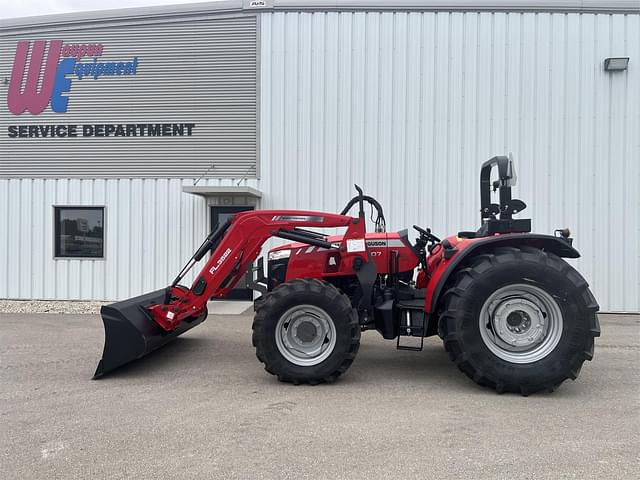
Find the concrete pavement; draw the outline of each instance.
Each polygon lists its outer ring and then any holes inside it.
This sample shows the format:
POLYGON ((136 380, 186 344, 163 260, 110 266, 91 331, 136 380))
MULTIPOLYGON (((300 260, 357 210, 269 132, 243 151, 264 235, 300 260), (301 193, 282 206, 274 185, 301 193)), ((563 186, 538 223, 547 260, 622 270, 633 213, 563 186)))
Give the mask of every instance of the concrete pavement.
POLYGON ((373 332, 364 332, 361 349, 352 367, 336 384, 311 387, 282 384, 262 370, 251 345, 251 315, 216 315, 161 350, 99 381, 90 380, 102 350, 103 332, 99 315, 22 315, 0 314, 0 479, 112 478, 233 478, 288 479, 319 478, 380 478, 629 479, 640 478, 640 316, 601 315, 602 337, 596 340, 595 361, 586 363, 577 382, 565 382, 556 392, 528 397, 496 394, 473 384, 448 359, 438 339, 427 339, 423 353, 400 352, 373 332))

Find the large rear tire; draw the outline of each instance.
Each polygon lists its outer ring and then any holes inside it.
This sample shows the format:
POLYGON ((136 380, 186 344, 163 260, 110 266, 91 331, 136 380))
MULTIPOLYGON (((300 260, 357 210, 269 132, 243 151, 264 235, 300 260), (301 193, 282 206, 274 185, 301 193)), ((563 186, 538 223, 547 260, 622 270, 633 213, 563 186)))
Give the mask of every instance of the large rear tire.
POLYGON ((359 347, 360 337, 360 328, 357 315, 353 309, 348 297, 331 284, 314 279, 299 279, 282 284, 269 293, 255 306, 256 310, 253 325, 253 342, 257 357, 265 366, 266 371, 277 376, 280 381, 298 384, 304 383, 313 384, 333 381, 348 369, 355 357, 359 347))
POLYGON ((584 361, 593 359, 594 339, 601 333, 596 313, 599 308, 586 282, 578 272, 555 254, 528 247, 500 248, 491 253, 479 255, 457 272, 441 303, 440 331, 446 351, 461 370, 478 384, 492 388, 499 392, 515 392, 527 395, 541 390, 552 391, 567 378, 576 379, 584 361))

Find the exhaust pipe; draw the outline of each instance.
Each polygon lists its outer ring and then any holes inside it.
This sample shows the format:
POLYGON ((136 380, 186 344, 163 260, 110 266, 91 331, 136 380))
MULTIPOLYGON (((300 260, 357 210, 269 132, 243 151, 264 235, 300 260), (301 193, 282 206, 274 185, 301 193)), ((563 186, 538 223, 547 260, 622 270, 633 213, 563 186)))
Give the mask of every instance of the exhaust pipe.
POLYGON ((147 310, 150 305, 165 303, 166 289, 162 289, 157 291, 101 307, 101 314, 105 331, 105 340, 102 358, 99 363, 93 378, 97 379, 125 364, 132 362, 165 345, 178 336, 201 323, 205 320, 207 313, 206 309, 202 314, 183 320, 175 330, 168 332, 162 329, 151 317, 147 310))

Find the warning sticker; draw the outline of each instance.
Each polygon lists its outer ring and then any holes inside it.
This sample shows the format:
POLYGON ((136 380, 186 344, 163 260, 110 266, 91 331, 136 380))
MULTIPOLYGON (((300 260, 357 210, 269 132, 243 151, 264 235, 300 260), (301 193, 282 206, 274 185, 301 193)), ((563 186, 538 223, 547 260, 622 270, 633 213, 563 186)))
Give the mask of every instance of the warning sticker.
POLYGON ((352 252, 361 252, 365 251, 365 240, 363 239, 347 239, 347 251, 351 253, 352 252))

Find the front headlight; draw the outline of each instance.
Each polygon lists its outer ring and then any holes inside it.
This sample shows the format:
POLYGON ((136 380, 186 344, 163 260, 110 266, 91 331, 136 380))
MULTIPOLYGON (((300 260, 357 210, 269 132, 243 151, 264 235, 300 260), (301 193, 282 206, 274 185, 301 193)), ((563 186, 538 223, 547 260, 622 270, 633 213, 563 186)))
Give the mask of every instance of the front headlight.
POLYGON ((269 251, 268 257, 268 261, 273 261, 288 258, 290 257, 291 251, 290 249, 281 249, 283 250, 278 250, 270 252, 269 251))

